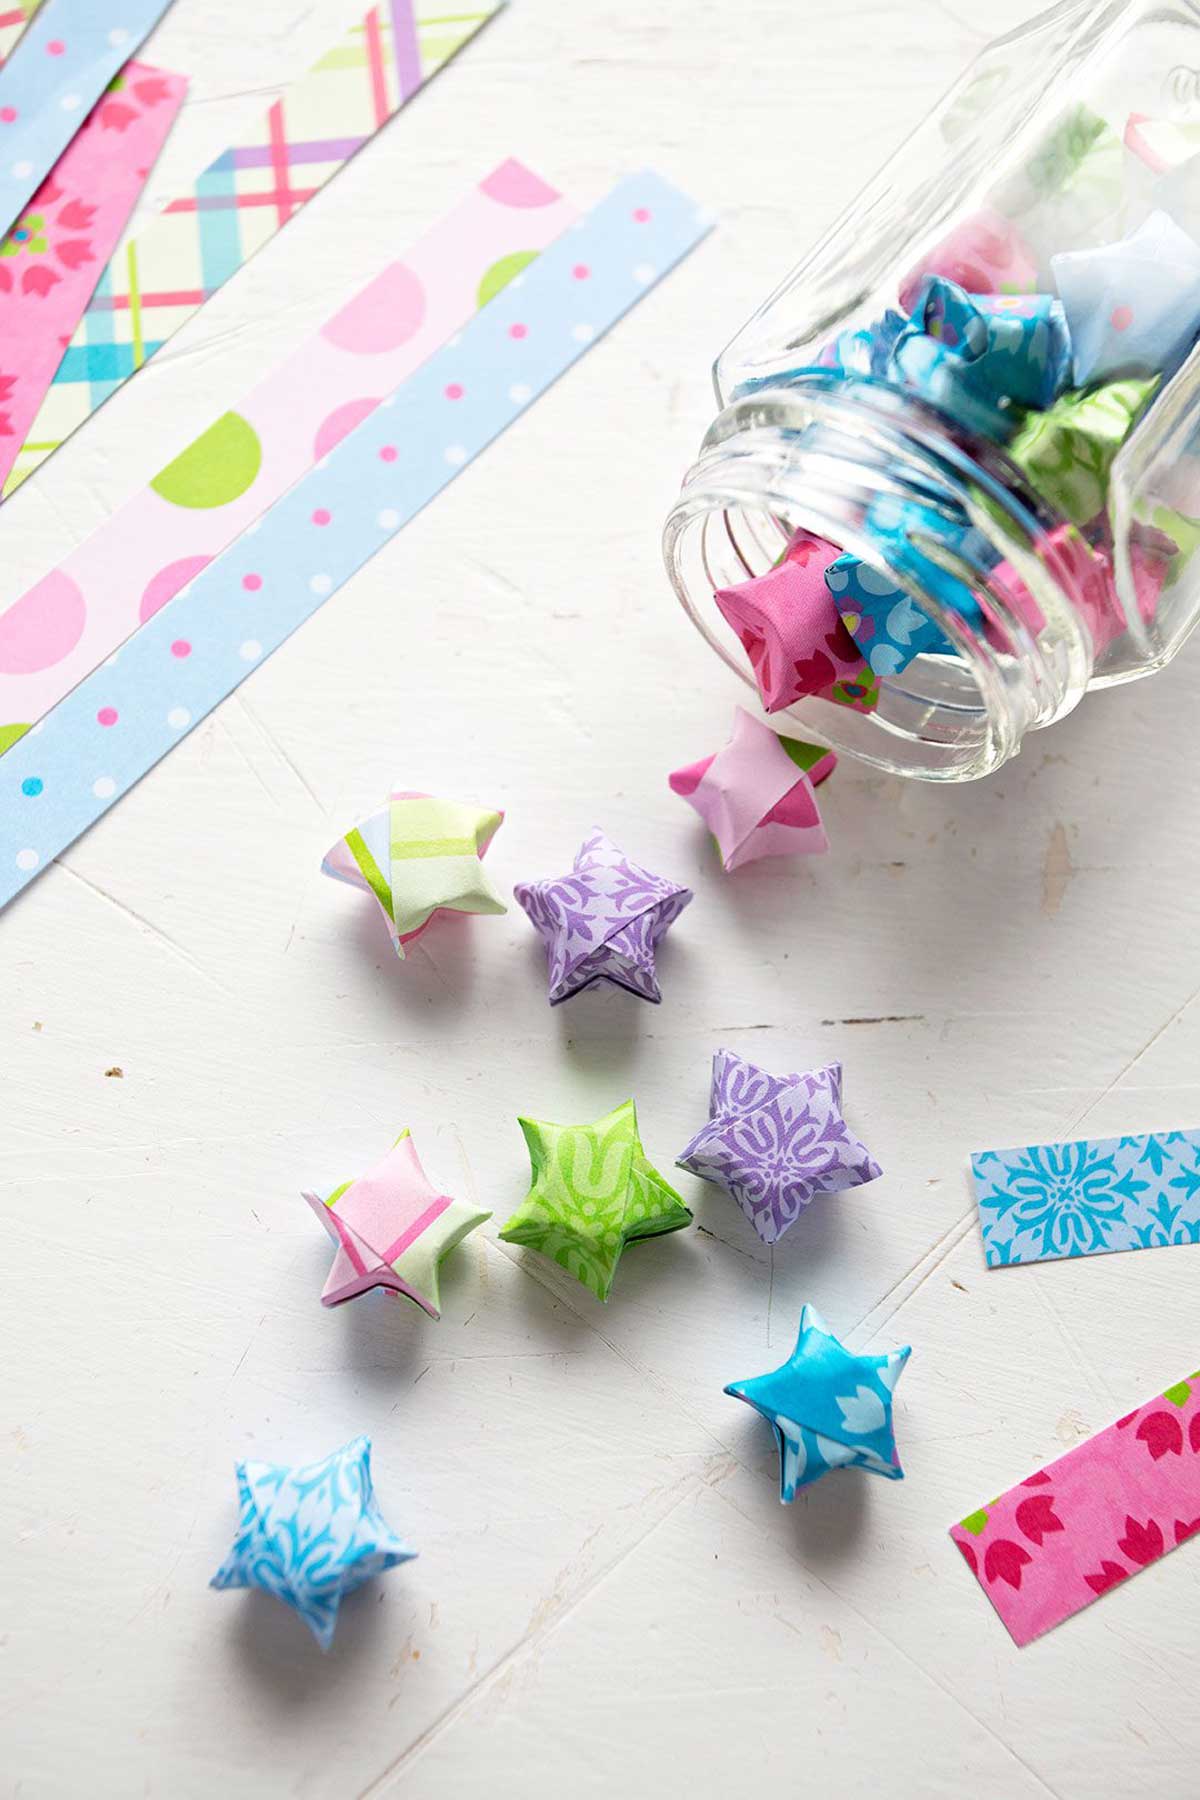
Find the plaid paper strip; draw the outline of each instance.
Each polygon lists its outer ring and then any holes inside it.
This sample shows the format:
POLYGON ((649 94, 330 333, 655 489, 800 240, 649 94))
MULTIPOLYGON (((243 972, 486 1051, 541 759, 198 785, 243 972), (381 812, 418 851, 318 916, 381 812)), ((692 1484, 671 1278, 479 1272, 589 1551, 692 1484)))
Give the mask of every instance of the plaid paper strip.
POLYGON ((503 4, 503 0, 472 0, 463 12, 442 12, 437 0, 418 0, 426 10, 418 17, 412 0, 387 0, 376 6, 269 108, 257 128, 217 157, 191 186, 144 229, 118 246, 72 339, 3 491, 9 494, 143 364, 383 126, 503 4))
POLYGON ((0 4, 0 68, 11 53, 26 26, 40 6, 42 0, 15 0, 14 4, 0 4))

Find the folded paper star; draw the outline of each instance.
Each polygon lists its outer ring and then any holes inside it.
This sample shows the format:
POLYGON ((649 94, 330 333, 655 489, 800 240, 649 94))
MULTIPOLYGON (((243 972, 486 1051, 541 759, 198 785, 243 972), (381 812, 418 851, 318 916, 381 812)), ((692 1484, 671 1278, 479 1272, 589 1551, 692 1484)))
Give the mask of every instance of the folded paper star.
POLYGON ((544 941, 547 950, 550 1005, 557 1005, 597 982, 608 981, 654 1004, 662 1000, 655 968, 656 946, 693 897, 691 890, 649 872, 629 860, 598 828, 583 842, 569 875, 516 885, 515 896, 544 941))
POLYGON ((325 874, 371 893, 382 911, 399 958, 441 910, 463 913, 502 914, 507 909, 480 864, 503 819, 502 813, 410 792, 395 791, 384 806, 352 829, 332 847, 321 863, 325 874))
POLYGON ((715 604, 740 640, 750 662, 765 712, 776 713, 805 696, 819 697, 865 712, 878 705, 878 685, 844 624, 823 575, 839 553, 837 547, 802 530, 790 541, 783 561, 763 575, 715 592, 715 604))
POLYGON ((538 1250, 565 1269, 603 1301, 608 1297, 620 1255, 628 1243, 678 1230, 690 1224, 693 1216, 681 1198, 647 1158, 638 1135, 635 1105, 630 1099, 604 1117, 589 1125, 562 1125, 523 1118, 519 1120, 531 1158, 532 1184, 526 1197, 498 1234, 502 1239, 538 1250))
POLYGON ((732 738, 720 752, 672 773, 668 778, 672 791, 689 801, 710 829, 727 872, 765 856, 826 853, 828 843, 812 789, 832 773, 837 757, 827 748, 779 735, 740 708, 736 708, 732 738))
POLYGON ((492 1215, 437 1191, 426 1176, 407 1128, 387 1155, 359 1179, 342 1184, 325 1199, 307 1191, 302 1195, 319 1217, 338 1248, 321 1296, 323 1305, 336 1306, 376 1286, 409 1297, 434 1318, 440 1317, 439 1270, 442 1260, 469 1234, 492 1215))
POLYGON ((1034 293, 1037 283, 1037 261, 1023 242, 1013 222, 992 209, 982 209, 960 222, 906 279, 900 290, 900 304, 910 313, 926 277, 939 274, 971 294, 1015 294, 1034 293))
POLYGON ((1133 376, 1170 375, 1187 354, 1200 328, 1200 246, 1162 210, 1153 212, 1135 231, 1116 243, 1062 253, 1052 258, 1053 274, 1069 320, 1073 350, 1073 383, 1077 387, 1133 376))
POLYGON ((1117 454, 1158 385, 1159 376, 1131 379, 1064 394, 1046 412, 1029 414, 1007 450, 1012 460, 1025 471, 1033 487, 1071 522, 1081 526, 1091 523, 1105 508, 1110 470, 1117 454))
POLYGON ((812 1071, 775 1076, 723 1048, 713 1058, 708 1121, 679 1155, 677 1165, 726 1189, 766 1244, 774 1244, 819 1193, 842 1190, 876 1180, 883 1172, 863 1143, 851 1133, 842 1114, 842 1068, 838 1061, 812 1071))
POLYGON ((892 345, 887 375, 909 386, 968 427, 1002 439, 1012 434, 1025 408, 1046 408, 1066 386, 1070 371, 1071 345, 1063 306, 1056 297, 1040 294, 1017 296, 971 294, 941 276, 931 276, 916 293, 909 322, 892 345))
POLYGON ((775 1371, 725 1386, 724 1392, 751 1405, 773 1428, 780 1452, 781 1502, 790 1503, 797 1493, 834 1468, 857 1467, 895 1480, 904 1478, 894 1438, 892 1417, 894 1388, 912 1351, 909 1346, 879 1355, 853 1355, 829 1330, 814 1306, 804 1305, 796 1346, 787 1362, 775 1371))
POLYGON ((906 589, 868 563, 848 553, 838 558, 825 571, 825 580, 847 628, 876 676, 897 675, 920 654, 953 654, 954 647, 940 628, 915 604, 906 589))
POLYGON ((232 1549, 209 1585, 217 1589, 258 1587, 298 1611, 324 1651, 332 1644, 340 1600, 366 1582, 417 1554, 386 1524, 375 1501, 370 1468, 370 1439, 361 1435, 315 1464, 295 1467, 244 1461, 235 1466, 242 1515, 232 1549))

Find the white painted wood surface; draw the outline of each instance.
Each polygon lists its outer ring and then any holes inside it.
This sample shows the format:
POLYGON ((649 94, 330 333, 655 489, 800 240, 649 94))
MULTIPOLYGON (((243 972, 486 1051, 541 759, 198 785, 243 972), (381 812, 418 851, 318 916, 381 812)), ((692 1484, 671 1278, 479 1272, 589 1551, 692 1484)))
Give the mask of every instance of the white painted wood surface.
MULTIPOLYGON (((712 240, 0 919, 6 1366, 0 1390, 0 1775, 10 1796, 542 1797, 775 1793, 1182 1798, 1196 1794, 1200 1548, 1186 1547, 1023 1653, 1013 1647, 945 1535, 949 1521, 1196 1365, 1200 1259, 1186 1248, 986 1275, 962 1168, 969 1147, 1200 1121, 1195 723, 1200 644, 1154 681, 1093 699, 987 785, 941 792, 844 766, 823 793, 833 854, 721 877, 665 772, 723 742, 736 687, 675 610, 658 562, 659 525, 708 417, 711 355, 985 40, 1023 8, 994 0, 657 0, 521 0, 8 505, 0 518, 0 598, 16 594, 502 155, 517 152, 586 203, 632 162, 654 162, 723 216, 712 240), (720 1192, 680 1176, 701 1228, 631 1250, 606 1309, 550 1264, 495 1241, 527 1173, 516 1113, 590 1119, 633 1092, 649 1152, 665 1170, 704 1112, 710 1051, 723 1042, 780 1069, 843 1057, 850 1117, 887 1169, 881 1182, 816 1205, 771 1256, 720 1192), (501 882, 562 869, 592 822, 698 892, 663 953, 661 1010, 608 991, 549 1012, 539 948, 521 913, 440 927, 398 968, 368 906, 318 873, 326 843, 392 779, 508 809, 489 864, 501 882), (235 1458, 307 1459, 369 1431, 384 1509, 422 1556, 346 1604, 330 1657, 274 1602, 206 1588, 233 1532, 235 1458), (769 1434, 721 1385, 782 1361, 807 1298, 856 1346, 914 1344, 896 1408, 906 1482, 835 1476, 783 1510, 769 1434), (319 1308, 328 1248, 298 1191, 359 1171, 408 1123, 432 1174, 497 1215, 447 1266, 443 1321, 385 1302, 319 1308)), ((356 8, 285 0, 178 0, 150 54, 193 75, 192 99, 153 190, 198 167, 356 8)))

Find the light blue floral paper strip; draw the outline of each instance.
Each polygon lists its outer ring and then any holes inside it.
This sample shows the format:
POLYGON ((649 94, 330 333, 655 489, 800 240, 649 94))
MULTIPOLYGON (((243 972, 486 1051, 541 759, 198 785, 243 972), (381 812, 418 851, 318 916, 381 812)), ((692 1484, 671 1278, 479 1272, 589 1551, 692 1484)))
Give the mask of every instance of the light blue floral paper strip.
POLYGON ((1200 1131, 1188 1130, 976 1152, 970 1158, 988 1268, 1126 1250, 1200 1243, 1200 1131))
POLYGON ((324 1651, 331 1647, 340 1600, 368 1581, 417 1554, 386 1523, 375 1500, 370 1467, 370 1440, 361 1435, 315 1464, 295 1467, 257 1462, 238 1462, 236 1471, 241 1512, 235 1543, 209 1586, 217 1589, 258 1587, 298 1611, 324 1651))

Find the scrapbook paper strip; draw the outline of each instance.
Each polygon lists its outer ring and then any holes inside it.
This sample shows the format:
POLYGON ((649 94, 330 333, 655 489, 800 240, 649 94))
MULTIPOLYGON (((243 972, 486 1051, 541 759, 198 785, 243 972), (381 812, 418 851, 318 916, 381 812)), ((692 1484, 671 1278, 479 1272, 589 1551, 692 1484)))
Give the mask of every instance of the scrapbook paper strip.
POLYGON ((445 12, 432 0, 392 0, 374 7, 275 102, 244 140, 225 149, 185 192, 139 232, 121 243, 70 343, 3 492, 10 493, 164 343, 320 190, 503 4, 503 0, 471 0, 461 11, 445 12))
POLYGON ((7 473, 103 268, 125 226, 184 100, 185 79, 142 63, 129 62, 113 82, 8 235, 0 243, 0 484, 7 473))
POLYGON ((1200 1131, 1176 1131, 973 1153, 971 1165, 988 1268, 1101 1253, 1185 1244, 1200 1244, 1200 1131))
POLYGON ((711 223, 685 195, 649 171, 629 178, 543 254, 314 468, 219 560, 212 564, 0 760, 0 906, 97 818, 507 427, 705 235, 711 223))
POLYGON ((38 10, 41 0, 16 0, 15 4, 4 5, 0 2, 0 68, 8 59, 31 19, 38 10))
POLYGON ((951 1527, 951 1536, 1016 1644, 1022 1647, 1200 1531, 1200 1369, 951 1527))
POLYGON ((380 401, 571 223, 578 213, 557 191, 517 161, 502 163, 400 260, 391 263, 235 408, 225 412, 56 568, 0 614, 0 755, 228 545, 378 405, 380 401))
POLYGON ((111 5, 94 0, 48 0, 20 38, 17 50, 0 71, 0 233, 8 231, 80 128, 85 118, 114 76, 144 40, 170 4, 170 0, 114 0, 111 5))

